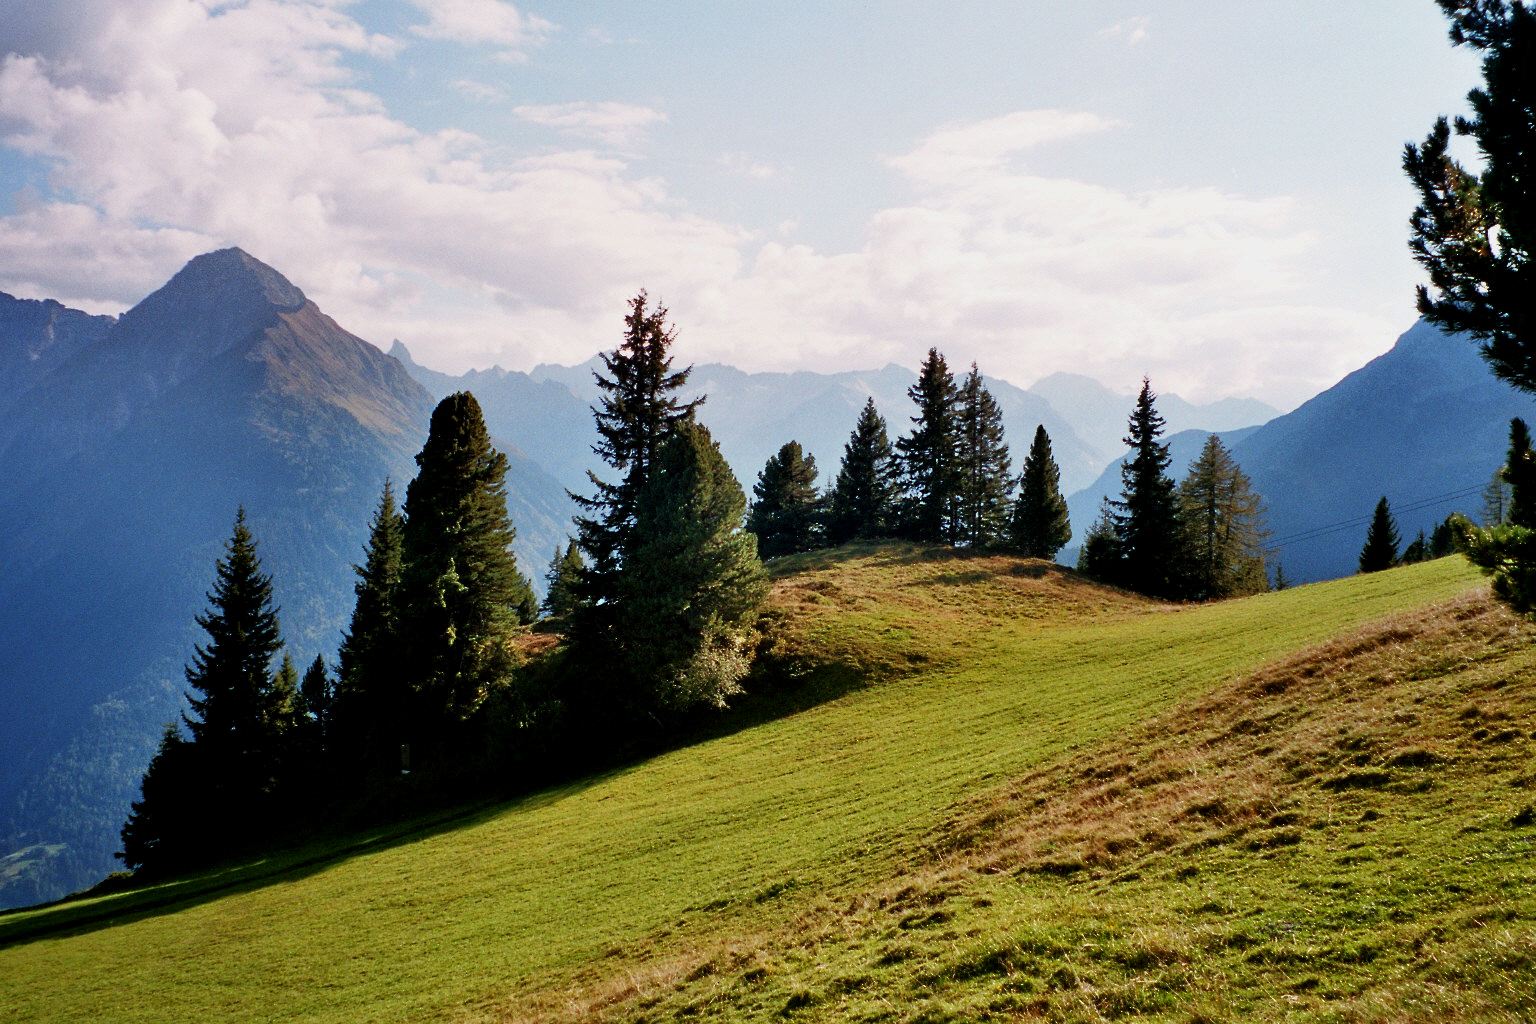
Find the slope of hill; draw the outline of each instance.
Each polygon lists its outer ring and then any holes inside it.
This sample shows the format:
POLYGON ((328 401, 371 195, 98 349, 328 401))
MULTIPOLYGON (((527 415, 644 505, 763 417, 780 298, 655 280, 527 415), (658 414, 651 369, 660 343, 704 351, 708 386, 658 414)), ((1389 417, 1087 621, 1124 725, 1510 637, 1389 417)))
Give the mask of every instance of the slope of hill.
POLYGON ((1536 861, 1527 748, 1536 724, 1536 694, 1506 683, 1533 670, 1532 630, 1488 605, 1478 580, 1456 559, 1222 604, 1175 609, 1089 586, 1045 563, 937 554, 896 546, 846 549, 788 560, 774 591, 777 660, 810 676, 829 663, 863 676, 864 684, 812 709, 524 800, 159 887, 0 917, 0 1001, 21 1021, 85 1015, 101 1021, 272 1020, 859 1019, 1295 1019, 1297 1014, 1372 1019, 1516 1020, 1532 1010, 1536 861))
MULTIPOLYGON (((0 907, 51 898, 93 882, 112 868, 117 834, 163 726, 182 710, 183 669, 200 634, 194 625, 239 504, 246 506, 266 568, 275 578, 284 634, 297 663, 332 655, 352 602, 350 565, 361 555, 370 515, 386 476, 403 486, 413 473, 433 399, 393 360, 338 326, 277 272, 235 248, 200 256, 114 324, 43 304, 33 309, 30 332, 10 332, 0 362, 12 363, 51 339, 60 356, 11 404, 0 428, 0 702, 0 855, 27 850, 0 879, 0 907)), ((526 459, 514 462, 508 481, 527 571, 537 575, 566 530, 564 493, 526 459)))
POLYGON ((1392 349, 1292 412, 1273 420, 1231 449, 1265 502, 1287 577, 1301 582, 1353 573, 1370 515, 1380 496, 1388 498, 1405 545, 1422 528, 1427 535, 1448 513, 1459 511, 1479 519, 1484 488, 1508 451, 1508 422, 1513 417, 1536 418, 1536 402, 1493 377, 1470 340, 1448 336, 1421 320, 1399 338, 1392 349))

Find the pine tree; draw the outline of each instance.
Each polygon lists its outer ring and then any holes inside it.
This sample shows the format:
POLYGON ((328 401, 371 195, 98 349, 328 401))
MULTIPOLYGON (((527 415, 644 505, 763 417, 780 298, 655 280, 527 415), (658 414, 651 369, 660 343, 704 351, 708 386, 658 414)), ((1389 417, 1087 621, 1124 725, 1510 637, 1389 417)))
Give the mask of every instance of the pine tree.
POLYGON ((1454 553, 1457 546, 1456 514, 1451 514, 1436 525, 1431 534, 1430 543, 1430 554, 1432 558, 1438 558, 1454 553))
POLYGON ((141 782, 141 798, 131 804, 130 815, 120 831, 122 850, 116 854, 128 870, 168 873, 207 857, 210 837, 202 828, 210 797, 208 780, 194 760, 190 744, 172 722, 166 726, 156 753, 150 762, 141 782))
POLYGON ((494 688, 507 682, 513 663, 508 643, 519 622, 517 610, 529 587, 518 569, 511 549, 515 534, 507 514, 505 490, 506 457, 491 445, 478 402, 469 392, 459 392, 442 399, 432 414, 428 437, 416 459, 420 472, 407 488, 402 535, 401 626, 415 699, 412 723, 429 747, 437 738, 433 733, 473 715, 494 688))
POLYGON ((1191 564, 1191 596, 1200 599, 1219 599, 1268 590, 1267 556, 1262 546, 1268 534, 1263 525, 1264 512, 1259 498, 1251 489, 1250 482, 1216 434, 1210 435, 1177 492, 1180 518, 1187 531, 1191 564))
POLYGON ((1390 568, 1398 562, 1399 537, 1395 522, 1392 517, 1387 499, 1383 496, 1376 507, 1358 561, 1358 571, 1362 573, 1373 572, 1390 568))
POLYGON ((1494 471, 1489 482, 1484 488, 1481 495, 1483 503, 1482 525, 1489 527, 1496 526, 1507 521, 1509 502, 1509 489, 1505 476, 1505 467, 1494 471))
POLYGON ((597 493, 591 496, 570 495, 585 514, 576 519, 577 540, 588 561, 577 589, 580 609, 572 622, 572 637, 577 646, 596 656, 619 641, 621 627, 619 593, 626 559, 644 539, 636 535, 640 496, 647 486, 662 445, 684 422, 691 422, 702 399, 682 403, 676 395, 686 384, 691 368, 673 372, 670 351, 676 332, 666 323, 666 307, 649 308, 644 290, 631 301, 624 338, 616 351, 602 355, 607 376, 595 375, 603 398, 594 412, 599 439, 593 450, 621 475, 616 483, 607 483, 588 472, 597 493))
POLYGON ((578 546, 574 540, 570 540, 563 552, 557 547, 546 577, 547 590, 543 610, 547 616, 563 623, 576 611, 578 604, 577 589, 585 563, 578 546))
POLYGON ((1503 520, 1514 526, 1536 529, 1536 454, 1533 454, 1529 430, 1523 419, 1513 418, 1510 424, 1510 445, 1505 464, 1500 473, 1502 481, 1508 485, 1508 500, 1503 520))
POLYGON ((1077 570, 1084 575, 1100 582, 1115 584, 1120 579, 1122 570, 1122 558, 1119 538, 1115 525, 1116 515, 1112 501, 1106 498, 1079 551, 1077 570))
POLYGON ((217 562, 215 587, 208 595, 211 607, 195 621, 209 636, 208 644, 196 646, 191 664, 186 669, 190 714, 183 715, 198 762, 211 780, 220 806, 214 814, 227 813, 223 823, 231 826, 278 786, 286 730, 293 724, 293 690, 284 686, 285 676, 272 674, 272 662, 282 645, 271 577, 262 572, 255 542, 241 507, 224 557, 217 562))
POLYGON ((350 624, 339 645, 338 670, 331 703, 331 744, 338 763, 363 774, 391 772, 398 763, 400 745, 405 742, 409 682, 401 620, 404 517, 398 512, 391 483, 387 479, 370 526, 363 564, 354 566, 356 602, 350 624))
POLYGON ((1441 116, 1423 143, 1406 147, 1402 166, 1421 196, 1411 221, 1410 250, 1429 273, 1430 285, 1417 288, 1418 308, 1426 319, 1451 332, 1464 332, 1477 341, 1496 375, 1523 390, 1536 391, 1536 192, 1531 189, 1536 169, 1536 12, 1524 3, 1499 0, 1437 0, 1451 22, 1450 40, 1483 52, 1483 87, 1468 94, 1473 116, 1455 119, 1455 132, 1474 141, 1482 163, 1480 173, 1469 172, 1449 156, 1451 124, 1441 116))
POLYGON ((1009 497, 1013 483, 1009 450, 1005 442, 1001 409, 985 386, 977 365, 973 363, 958 393, 958 408, 955 415, 957 440, 956 459, 957 486, 954 540, 976 547, 991 547, 1001 542, 1008 524, 1010 508, 1009 497))
POLYGON ((695 422, 682 422, 663 445, 644 490, 638 495, 636 533, 642 539, 627 559, 618 599, 626 620, 621 656, 642 701, 642 709, 676 710, 700 704, 722 707, 750 666, 749 630, 767 595, 766 575, 756 553, 755 537, 741 529, 745 495, 706 429, 695 422))
POLYGON ((1429 560, 1431 556, 1428 541, 1422 528, 1414 539, 1404 550, 1400 560, 1404 564, 1413 564, 1429 560))
POLYGON ((866 539, 888 535, 894 525, 895 505, 895 464, 885 421, 876 408, 873 398, 868 398, 845 449, 839 472, 828 499, 828 540, 836 546, 856 538, 866 539))
POLYGON ((1061 494, 1059 469, 1053 457, 1049 437, 1043 425, 1038 425, 1019 480, 1019 491, 1008 528, 1008 542, 1013 549, 1026 557, 1050 559, 1071 540, 1072 534, 1067 504, 1061 494))
POLYGON ((1122 498, 1116 502, 1114 523, 1119 549, 1117 576, 1109 581, 1146 595, 1168 599, 1183 598, 1188 591, 1188 564, 1185 536, 1179 517, 1174 483, 1166 473, 1171 461, 1167 446, 1159 441, 1165 422, 1154 406, 1155 397, 1146 378, 1130 418, 1125 442, 1131 449, 1131 458, 1122 465, 1122 498))
POLYGON ((768 459, 753 488, 754 500, 748 511, 746 529, 757 537, 757 551, 763 559, 820 547, 822 536, 821 520, 822 503, 814 483, 817 473, 814 456, 804 456, 799 442, 790 441, 768 459))
POLYGON ((957 462, 956 390, 952 376, 941 353, 931 348, 919 372, 918 380, 907 392, 918 407, 918 414, 912 418, 914 432, 897 440, 895 444, 905 490, 901 503, 901 531, 911 539, 923 542, 953 542, 956 535, 956 503, 959 487, 959 475, 957 462))

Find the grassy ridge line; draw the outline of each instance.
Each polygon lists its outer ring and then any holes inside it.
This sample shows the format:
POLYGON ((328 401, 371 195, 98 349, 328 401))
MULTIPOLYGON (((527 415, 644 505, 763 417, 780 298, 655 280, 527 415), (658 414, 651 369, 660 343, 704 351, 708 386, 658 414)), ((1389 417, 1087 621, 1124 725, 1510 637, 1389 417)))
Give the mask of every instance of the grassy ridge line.
POLYGON ((499 1021, 742 1019, 961 1021, 1035 1019, 1070 1021, 1471 1021, 1512 1024, 1536 1017, 1536 780, 1529 752, 1536 738, 1536 630, 1475 594, 1351 632, 1179 704, 1102 744, 971 796, 932 832, 930 853, 861 892, 819 900, 773 932, 729 936, 644 963, 634 956, 619 975, 591 971, 584 984, 499 1008, 480 1019, 499 1021))
POLYGON ((103 1020, 205 1020, 247 1017, 254 1006, 275 1020, 437 1020, 569 974, 609 952, 688 941, 688 932, 782 912, 782 896, 834 890, 885 876, 970 788, 1110 736, 1179 695, 1206 689, 1281 652, 1394 611, 1467 590, 1476 579, 1453 561, 1221 606, 1169 611, 1081 586, 1062 574, 1013 575, 1014 562, 921 558, 892 548, 827 562, 782 587, 822 586, 788 621, 818 643, 886 663, 932 665, 798 715, 525 802, 463 830, 344 861, 324 871, 131 924, 0 951, 0 995, 14 1019, 56 1019, 72 1011, 103 1020))

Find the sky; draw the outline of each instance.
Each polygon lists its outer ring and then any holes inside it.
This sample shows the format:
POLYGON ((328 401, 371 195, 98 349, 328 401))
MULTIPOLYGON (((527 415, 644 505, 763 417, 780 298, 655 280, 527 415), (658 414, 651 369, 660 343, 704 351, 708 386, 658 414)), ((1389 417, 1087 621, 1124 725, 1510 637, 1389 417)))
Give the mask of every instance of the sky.
POLYGON ((1128 394, 1147 376, 1156 390, 1202 401, 1251 396, 1288 410, 1387 349, 1415 320, 1412 287, 1423 278, 1405 247, 1414 195, 1399 167, 1403 143, 1423 138, 1437 115, 1460 113, 1479 78, 1477 54, 1453 48, 1433 0, 950 2, 527 0, 0 0, 0 290, 106 314, 126 311, 198 253, 236 245, 279 270, 348 330, 384 348, 401 339, 418 362, 443 371, 579 363, 620 343, 627 300, 642 289, 669 309, 680 362, 728 362, 747 370, 915 368, 929 349, 1023 387, 1059 370, 1085 374, 1128 394))

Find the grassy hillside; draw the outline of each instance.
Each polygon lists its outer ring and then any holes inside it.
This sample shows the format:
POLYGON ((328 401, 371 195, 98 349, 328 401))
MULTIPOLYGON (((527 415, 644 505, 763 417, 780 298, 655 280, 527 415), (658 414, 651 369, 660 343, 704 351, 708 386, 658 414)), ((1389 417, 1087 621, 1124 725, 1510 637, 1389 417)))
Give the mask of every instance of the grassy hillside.
POLYGON ((1536 830, 1531 631, 1487 604, 1475 577, 1456 559, 1224 604, 1178 609, 1092 588, 1041 562, 941 556, 891 546, 803 558, 780 569, 776 657, 808 675, 870 681, 808 711, 509 805, 151 890, 0 917, 0 1006, 7 1020, 390 1020, 740 1019, 1112 1019, 1521 1020, 1535 1012, 1536 830))

